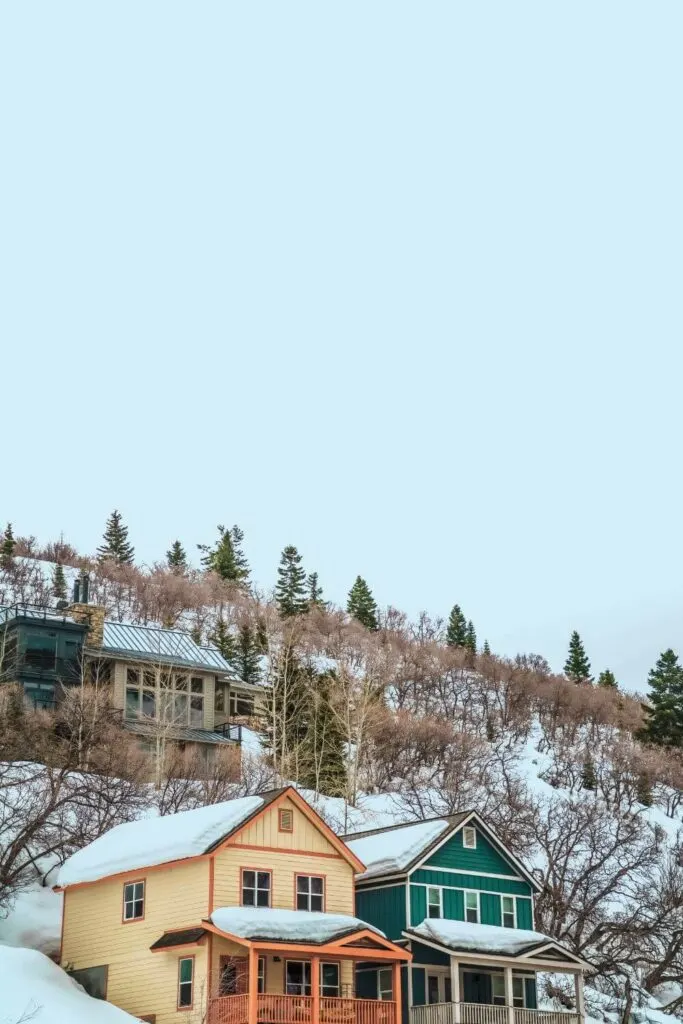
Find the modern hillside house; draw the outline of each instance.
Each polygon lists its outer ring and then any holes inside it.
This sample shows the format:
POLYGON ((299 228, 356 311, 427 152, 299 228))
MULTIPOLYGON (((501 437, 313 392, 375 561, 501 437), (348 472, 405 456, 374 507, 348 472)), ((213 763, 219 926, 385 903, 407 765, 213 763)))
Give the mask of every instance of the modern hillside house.
MULTIPOLYGON (((536 974, 540 971, 567 972, 575 978, 575 1013, 543 1013, 543 1024, 580 1024, 583 1017, 583 973, 589 966, 549 937, 534 931, 534 898, 539 884, 475 811, 457 815, 344 836, 345 843, 367 866, 356 882, 356 908, 359 916, 382 930, 392 941, 405 943, 413 955, 412 966, 407 969, 404 1021, 408 1024, 533 1024, 538 1020, 536 974)), ((385 972, 368 964, 358 971, 357 993, 366 997, 381 994, 388 980, 385 972)))
POLYGON ((61 963, 91 994, 107 999, 142 1020, 162 1024, 181 1021, 230 1024, 399 1024, 401 1017, 401 966, 411 960, 410 952, 355 915, 353 878, 366 867, 293 788, 289 787, 161 818, 120 824, 71 857, 60 870, 57 888, 64 893, 61 963), (366 996, 355 989, 359 963, 382 974, 382 989, 366 996))
POLYGON ((122 715, 125 726, 138 737, 142 749, 153 749, 160 737, 189 751, 197 750, 208 759, 219 747, 241 742, 241 724, 258 711, 265 688, 239 680, 229 664, 215 648, 197 645, 186 631, 137 625, 106 620, 104 608, 77 600, 59 612, 22 606, 0 609, 0 681, 21 683, 28 700, 34 707, 53 708, 66 688, 86 680, 111 687, 112 702, 122 715))

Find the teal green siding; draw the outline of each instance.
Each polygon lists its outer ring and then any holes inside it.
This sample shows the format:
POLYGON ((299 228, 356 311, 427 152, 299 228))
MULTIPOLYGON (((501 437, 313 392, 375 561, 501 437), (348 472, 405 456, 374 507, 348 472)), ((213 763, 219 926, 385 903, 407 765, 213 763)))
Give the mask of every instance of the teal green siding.
POLYGON ((424 1005, 426 1001, 426 991, 425 972, 423 968, 413 967, 412 969, 413 973, 412 977, 413 991, 413 1006, 424 1005))
POLYGON ((484 836, 477 828, 477 849, 467 849, 463 848, 462 829, 460 829, 426 861, 427 864, 439 867, 453 868, 475 873, 482 872, 516 876, 517 872, 512 866, 484 836))
POLYGON ((418 926, 427 916, 426 888, 423 886, 410 885, 410 910, 411 926, 418 926))
MULTIPOLYGON (((400 938, 406 926, 406 913, 405 886, 403 884, 364 891, 363 889, 356 889, 356 917, 379 928, 391 939, 400 938)), ((423 920, 426 915, 426 911, 419 920, 423 920)))
POLYGON ((516 902, 517 916, 517 927, 521 929, 533 929, 532 903, 531 899, 518 898, 516 902))
POLYGON ((450 889, 443 889, 443 909, 444 917, 450 920, 464 920, 464 896, 462 890, 450 889))
POLYGON ((415 963, 439 966, 448 966, 450 962, 449 956, 445 953, 415 941, 413 941, 411 946, 414 957, 415 963))
POLYGON ((500 895, 483 892, 480 895, 481 924, 500 926, 502 924, 501 911, 501 900, 500 895))
POLYGON ((474 874, 462 873, 455 874, 448 871, 417 869, 410 876, 412 882, 430 885, 451 886, 514 895, 531 896, 531 885, 524 880, 511 878, 507 879, 492 878, 474 874))

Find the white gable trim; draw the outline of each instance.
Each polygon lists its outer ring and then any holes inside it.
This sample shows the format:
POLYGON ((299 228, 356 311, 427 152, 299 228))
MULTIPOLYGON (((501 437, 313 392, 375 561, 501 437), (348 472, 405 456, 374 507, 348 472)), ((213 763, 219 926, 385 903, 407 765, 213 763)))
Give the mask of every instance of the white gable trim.
MULTIPOLYGON (((446 954, 461 964, 485 966, 489 964, 516 965, 535 967, 540 970, 566 972, 591 971, 589 964, 553 943, 534 948, 524 955, 489 954, 471 950, 455 950, 417 935, 407 929, 403 934, 412 944, 417 943, 446 954), (552 947, 572 958, 564 961, 545 959, 541 958, 543 951, 552 947)), ((422 965, 415 958, 412 962, 413 967, 426 967, 431 969, 431 965, 422 965)))
POLYGON ((486 824, 476 811, 471 811, 466 818, 456 826, 446 831, 446 835, 427 851, 423 857, 410 869, 409 875, 419 868, 423 867, 424 861, 432 857, 455 835, 464 827, 475 821, 478 827, 499 850, 506 860, 510 862, 513 867, 538 893, 542 888, 524 866, 508 849, 492 828, 486 824))
MULTIPOLYGON (((522 879, 517 875, 505 875, 479 871, 467 871, 464 869, 457 869, 424 864, 420 866, 420 870, 435 871, 440 871, 445 873, 465 875, 471 877, 492 878, 509 881, 527 881, 526 879, 522 879)), ((530 898, 530 896, 525 897, 521 894, 523 898, 530 898)), ((505 895, 511 895, 506 893, 505 895)))

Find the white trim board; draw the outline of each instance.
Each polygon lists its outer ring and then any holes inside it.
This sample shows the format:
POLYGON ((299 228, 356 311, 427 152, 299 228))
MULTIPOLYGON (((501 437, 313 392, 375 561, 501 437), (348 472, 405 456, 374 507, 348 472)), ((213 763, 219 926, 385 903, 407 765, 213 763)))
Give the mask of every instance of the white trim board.
MULTIPOLYGON (((424 864, 411 870, 411 876, 414 871, 419 870, 438 871, 453 874, 458 874, 467 875, 471 877, 492 878, 501 880, 522 882, 529 884, 526 878, 522 878, 518 875, 505 875, 479 871, 467 871, 463 869, 458 869, 424 864)), ((425 884, 423 883, 412 883, 415 884, 425 884)), ((513 895, 507 893, 504 895, 513 895)))
MULTIPOLYGON (((580 973, 591 970, 590 965, 578 958, 571 961, 543 960, 535 960, 544 950, 550 948, 560 948, 551 942, 547 943, 539 949, 533 949, 523 956, 507 956, 503 954, 495 954, 479 953, 475 951, 456 951, 412 933, 407 930, 403 933, 405 938, 438 951, 461 963, 485 966, 490 963, 496 963, 506 966, 520 965, 524 967, 534 967, 539 970, 550 971, 554 968, 551 965, 557 965, 557 969, 563 973, 580 973)), ((413 966, 426 966, 417 964, 413 960, 413 966)))

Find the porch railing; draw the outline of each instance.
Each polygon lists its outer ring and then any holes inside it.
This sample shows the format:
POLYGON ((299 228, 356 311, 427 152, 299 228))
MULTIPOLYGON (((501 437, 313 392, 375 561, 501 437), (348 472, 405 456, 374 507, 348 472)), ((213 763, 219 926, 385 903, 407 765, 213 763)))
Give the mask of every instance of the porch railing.
MULTIPOLYGON (((396 1007, 393 1001, 328 997, 320 997, 320 1021, 312 1021, 312 998, 308 996, 269 994, 259 994, 257 998, 257 1024, 394 1024, 396 1017, 396 1007)), ((209 1004, 208 1024, 248 1024, 248 994, 215 997, 209 1004)))
MULTIPOLYGON (((473 1003, 435 1003, 427 1005, 411 1007, 410 1012, 410 1024, 509 1024, 508 1006, 473 1003)), ((514 1008, 514 1024, 583 1024, 580 1014, 560 1011, 554 1011, 514 1008)))

